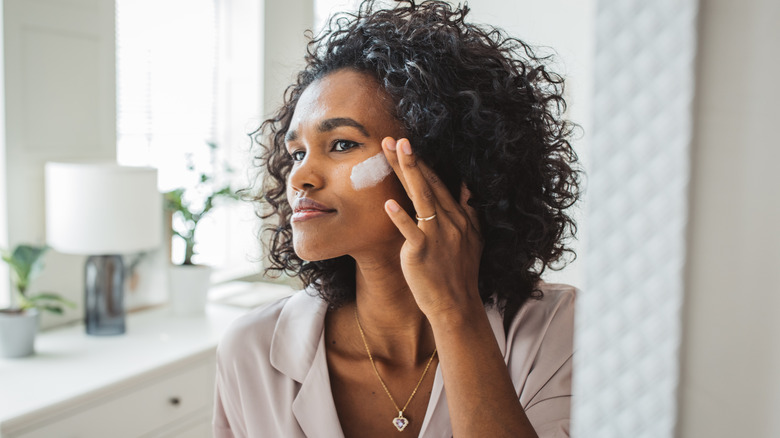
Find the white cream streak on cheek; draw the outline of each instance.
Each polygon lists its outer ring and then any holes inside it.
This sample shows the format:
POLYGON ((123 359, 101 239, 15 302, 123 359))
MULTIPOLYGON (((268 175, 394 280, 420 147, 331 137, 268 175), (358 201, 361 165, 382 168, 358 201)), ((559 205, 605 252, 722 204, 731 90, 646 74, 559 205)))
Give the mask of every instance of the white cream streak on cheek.
POLYGON ((354 166, 352 170, 350 179, 354 189, 359 190, 376 185, 392 172, 392 168, 382 152, 354 166))

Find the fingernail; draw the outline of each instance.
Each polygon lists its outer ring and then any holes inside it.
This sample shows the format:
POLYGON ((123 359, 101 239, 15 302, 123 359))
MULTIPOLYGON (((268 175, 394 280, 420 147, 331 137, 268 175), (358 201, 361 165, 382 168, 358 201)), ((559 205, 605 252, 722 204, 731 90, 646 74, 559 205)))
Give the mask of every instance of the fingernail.
POLYGON ((400 208, 398 204, 393 200, 388 200, 386 204, 387 209, 394 213, 400 212, 400 208))
POLYGON ((395 151, 396 149, 396 140, 392 138, 388 137, 385 140, 387 149, 391 151, 395 151))
POLYGON ((411 155, 412 153, 410 142, 407 140, 405 138, 401 145, 402 151, 407 155, 411 155))

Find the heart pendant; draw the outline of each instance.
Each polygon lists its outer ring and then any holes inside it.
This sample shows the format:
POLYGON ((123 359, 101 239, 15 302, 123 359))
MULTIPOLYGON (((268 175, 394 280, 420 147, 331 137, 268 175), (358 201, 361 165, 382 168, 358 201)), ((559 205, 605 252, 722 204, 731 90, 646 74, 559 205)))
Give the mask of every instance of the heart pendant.
POLYGON ((409 423, 409 421, 403 416, 403 412, 399 412, 399 415, 393 419, 393 424, 397 429, 399 432, 404 430, 405 428, 409 423))

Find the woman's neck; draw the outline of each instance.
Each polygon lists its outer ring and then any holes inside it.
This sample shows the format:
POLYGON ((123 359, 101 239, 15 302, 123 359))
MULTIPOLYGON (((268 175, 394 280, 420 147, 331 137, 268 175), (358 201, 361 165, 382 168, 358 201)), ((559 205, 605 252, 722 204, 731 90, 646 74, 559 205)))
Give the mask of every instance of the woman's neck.
MULTIPOLYGON (((432 330, 426 318, 417 305, 403 275, 398 255, 383 259, 357 259, 356 264, 356 303, 358 316, 371 352, 377 359, 412 365, 427 361, 435 346, 432 330)), ((349 310, 354 321, 354 306, 344 310, 349 310)), ((357 333, 357 323, 354 329, 357 333)))

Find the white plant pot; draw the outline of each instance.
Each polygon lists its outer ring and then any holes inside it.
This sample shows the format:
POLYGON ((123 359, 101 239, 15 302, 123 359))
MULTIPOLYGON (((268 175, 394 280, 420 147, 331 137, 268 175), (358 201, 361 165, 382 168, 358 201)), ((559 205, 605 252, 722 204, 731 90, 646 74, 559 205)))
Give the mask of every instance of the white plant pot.
POLYGON ((212 270, 211 266, 195 265, 176 265, 169 268, 169 294, 170 306, 173 314, 179 316, 191 316, 204 314, 208 291, 210 287, 210 278, 212 270))
POLYGON ((29 356, 34 354, 34 347, 35 337, 38 330, 39 312, 35 309, 29 309, 20 313, 0 312, 0 357, 7 358, 15 358, 29 356))

